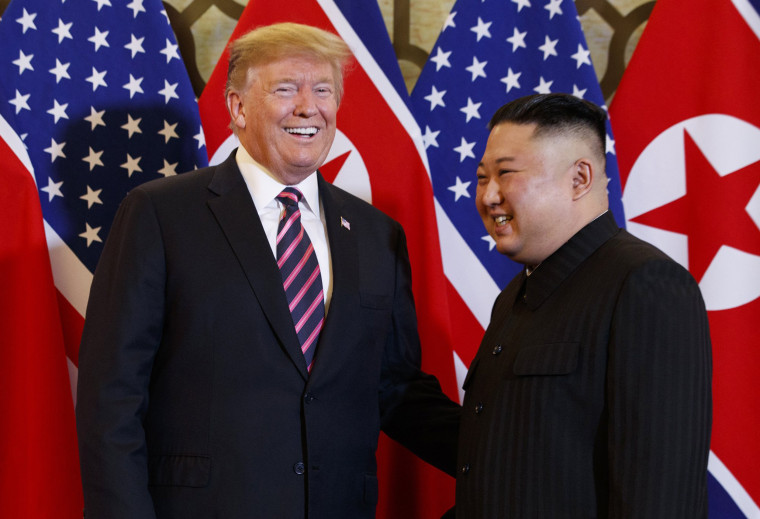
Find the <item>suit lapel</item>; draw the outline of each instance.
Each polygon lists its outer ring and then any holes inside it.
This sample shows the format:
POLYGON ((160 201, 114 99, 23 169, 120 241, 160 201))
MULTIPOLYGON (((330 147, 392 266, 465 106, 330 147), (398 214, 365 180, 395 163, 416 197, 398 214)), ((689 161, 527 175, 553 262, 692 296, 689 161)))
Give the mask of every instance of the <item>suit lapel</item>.
POLYGON ((328 312, 315 354, 315 361, 311 376, 340 366, 345 360, 346 355, 343 346, 350 342, 345 339, 355 334, 351 330, 358 325, 359 291, 359 276, 356 234, 359 230, 351 226, 351 222, 360 225, 360 222, 352 222, 351 204, 346 204, 343 194, 318 175, 320 197, 325 215, 327 235, 330 247, 333 291, 328 312), (342 217, 347 224, 341 224, 342 217))
POLYGON ((250 285, 254 292, 267 319, 278 338, 283 348, 304 378, 308 377, 306 365, 294 327, 282 284, 281 276, 256 210, 245 183, 235 161, 235 151, 227 160, 218 166, 208 189, 218 196, 209 200, 208 204, 242 267, 250 285))

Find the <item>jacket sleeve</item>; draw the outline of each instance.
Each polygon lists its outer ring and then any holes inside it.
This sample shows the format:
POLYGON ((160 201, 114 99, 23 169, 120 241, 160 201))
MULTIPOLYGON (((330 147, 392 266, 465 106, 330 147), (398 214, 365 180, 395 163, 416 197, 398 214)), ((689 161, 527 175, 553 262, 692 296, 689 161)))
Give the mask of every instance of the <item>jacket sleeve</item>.
POLYGON ((645 517, 692 518, 707 517, 706 488, 706 472, 711 430, 711 348, 706 311, 698 286, 689 273, 674 261, 651 261, 633 271, 626 280, 616 307, 612 324, 608 364, 607 398, 609 415, 608 440, 609 462, 609 518, 645 517))
POLYGON ((86 516, 90 519, 148 519, 156 517, 148 489, 147 451, 143 423, 148 404, 148 390, 153 361, 160 342, 163 318, 165 266, 160 229, 153 207, 147 195, 138 187, 123 201, 116 216, 93 279, 79 355, 78 389, 76 415, 86 516))
POLYGON ((380 390, 381 428, 386 434, 406 447, 422 459, 451 475, 455 475, 459 420, 461 407, 446 396, 436 378, 421 371, 421 352, 414 301, 411 286, 411 271, 404 233, 399 226, 396 250, 396 279, 392 315, 392 332, 386 345, 382 368, 380 390))

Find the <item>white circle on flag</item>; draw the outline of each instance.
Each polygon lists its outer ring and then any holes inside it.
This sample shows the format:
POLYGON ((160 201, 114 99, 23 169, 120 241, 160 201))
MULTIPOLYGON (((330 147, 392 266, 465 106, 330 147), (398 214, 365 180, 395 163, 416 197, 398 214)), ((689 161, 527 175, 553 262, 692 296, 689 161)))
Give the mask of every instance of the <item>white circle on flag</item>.
POLYGON ((341 188, 371 204, 372 202, 372 194, 369 173, 365 164, 358 150, 346 135, 338 129, 334 141, 326 159, 325 164, 338 157, 348 152, 349 154, 334 181, 333 184, 341 188))
MULTIPOLYGON (((688 255, 687 236, 630 221, 631 219, 678 199, 686 194, 686 168, 684 150, 684 129, 688 132, 705 157, 720 176, 726 176, 760 160, 760 129, 749 123, 735 117, 722 114, 709 114, 681 121, 659 134, 638 157, 627 180, 622 199, 629 232, 655 245, 688 269, 688 255)), ((700 286, 708 310, 722 310, 741 306, 760 297, 760 257, 725 245, 720 248, 700 281, 700 286)), ((745 209, 756 225, 760 228, 760 187, 758 187, 745 209)))

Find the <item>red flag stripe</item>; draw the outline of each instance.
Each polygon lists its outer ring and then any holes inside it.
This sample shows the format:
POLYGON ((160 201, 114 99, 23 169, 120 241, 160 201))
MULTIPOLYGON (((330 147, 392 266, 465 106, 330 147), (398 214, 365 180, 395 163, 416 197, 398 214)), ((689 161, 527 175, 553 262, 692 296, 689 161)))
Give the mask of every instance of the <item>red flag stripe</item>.
POLYGON ((0 226, 0 327, 2 334, 0 350, 5 368, 0 376, 0 414, 4 417, 0 433, 0 517, 81 517, 82 502, 73 408, 57 300, 47 248, 37 190, 21 140, 10 129, 4 119, 0 117, 0 160, 3 164, 3 180, 0 184, 0 218, 5 223, 0 226))

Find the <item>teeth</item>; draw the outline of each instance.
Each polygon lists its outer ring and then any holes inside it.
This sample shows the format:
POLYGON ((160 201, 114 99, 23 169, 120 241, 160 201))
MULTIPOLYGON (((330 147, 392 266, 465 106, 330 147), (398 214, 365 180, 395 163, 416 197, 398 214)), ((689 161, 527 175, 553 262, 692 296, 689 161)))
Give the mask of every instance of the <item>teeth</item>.
POLYGON ((308 135, 315 135, 318 131, 318 129, 314 127, 309 127, 307 128, 286 128, 286 132, 293 134, 308 135))
POLYGON ((501 215, 494 218, 494 219, 497 225, 503 225, 509 221, 511 221, 513 217, 508 215, 501 215))

